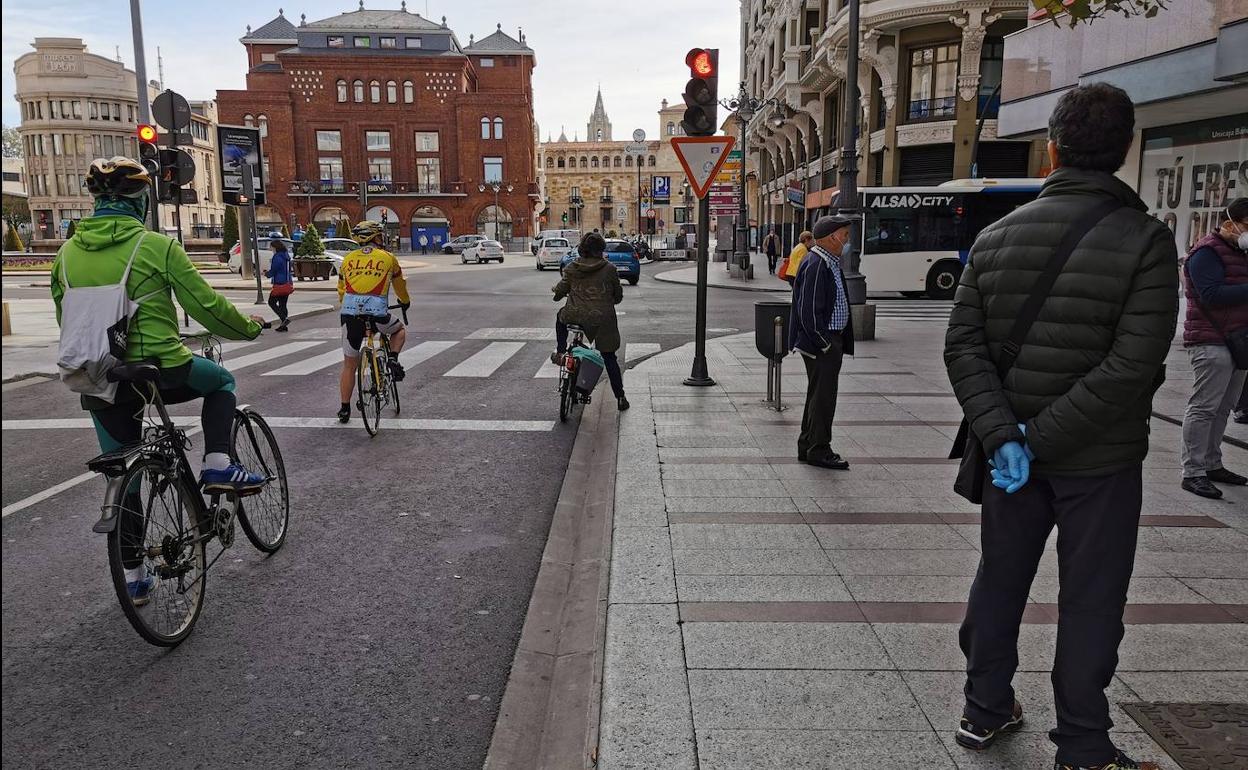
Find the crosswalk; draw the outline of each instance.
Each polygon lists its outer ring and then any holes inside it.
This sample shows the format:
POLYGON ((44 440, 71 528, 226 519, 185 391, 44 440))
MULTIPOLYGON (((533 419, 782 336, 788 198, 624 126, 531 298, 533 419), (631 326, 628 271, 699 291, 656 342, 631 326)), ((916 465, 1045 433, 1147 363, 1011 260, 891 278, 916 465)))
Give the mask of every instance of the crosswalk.
POLYGON ((886 318, 892 320, 925 322, 936 321, 943 324, 947 322, 953 305, 951 301, 937 300, 878 299, 872 299, 871 303, 876 306, 876 319, 886 318))

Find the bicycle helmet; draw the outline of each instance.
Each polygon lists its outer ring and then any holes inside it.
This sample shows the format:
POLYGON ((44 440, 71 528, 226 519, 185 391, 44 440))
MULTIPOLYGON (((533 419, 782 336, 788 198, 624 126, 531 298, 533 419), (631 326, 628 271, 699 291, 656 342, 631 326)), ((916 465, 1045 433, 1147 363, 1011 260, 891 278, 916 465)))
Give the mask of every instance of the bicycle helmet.
POLYGON ((152 179, 146 169, 136 160, 120 156, 106 159, 100 158, 93 161, 86 177, 86 186, 92 197, 118 197, 135 198, 148 193, 152 179))
POLYGON ((384 233, 384 229, 380 223, 366 220, 360 222, 353 227, 351 233, 354 240, 360 244, 365 244, 371 241, 379 241, 384 233))

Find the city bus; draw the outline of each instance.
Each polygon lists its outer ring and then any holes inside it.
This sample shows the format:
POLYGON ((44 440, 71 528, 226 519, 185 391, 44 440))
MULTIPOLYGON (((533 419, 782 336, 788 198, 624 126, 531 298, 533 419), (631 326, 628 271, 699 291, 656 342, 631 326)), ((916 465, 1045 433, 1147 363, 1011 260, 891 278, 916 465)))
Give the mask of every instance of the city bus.
POLYGON ((870 292, 899 292, 908 297, 952 299, 974 240, 983 229, 1020 206, 1037 198, 1043 179, 969 179, 951 181, 937 186, 864 188, 860 193, 864 213, 861 268, 870 292))

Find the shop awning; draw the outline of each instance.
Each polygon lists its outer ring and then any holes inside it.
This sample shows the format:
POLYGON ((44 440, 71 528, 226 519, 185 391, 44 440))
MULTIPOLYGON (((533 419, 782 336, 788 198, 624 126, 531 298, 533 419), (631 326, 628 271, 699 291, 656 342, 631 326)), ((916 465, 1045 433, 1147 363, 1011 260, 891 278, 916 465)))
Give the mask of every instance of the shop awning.
POLYGON ((838 192, 838 188, 827 188, 820 190, 808 193, 806 197, 805 206, 807 210, 817 209, 827 207, 832 205, 838 192))

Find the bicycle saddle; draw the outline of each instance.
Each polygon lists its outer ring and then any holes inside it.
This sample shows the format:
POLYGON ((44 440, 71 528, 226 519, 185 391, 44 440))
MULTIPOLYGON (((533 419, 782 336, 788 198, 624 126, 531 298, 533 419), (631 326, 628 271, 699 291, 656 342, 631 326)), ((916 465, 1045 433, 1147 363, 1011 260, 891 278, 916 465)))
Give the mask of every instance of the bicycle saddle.
POLYGON ((140 383, 157 381, 160 375, 160 370, 156 365, 145 361, 121 364, 109 370, 107 374, 107 379, 112 382, 131 382, 140 383))

